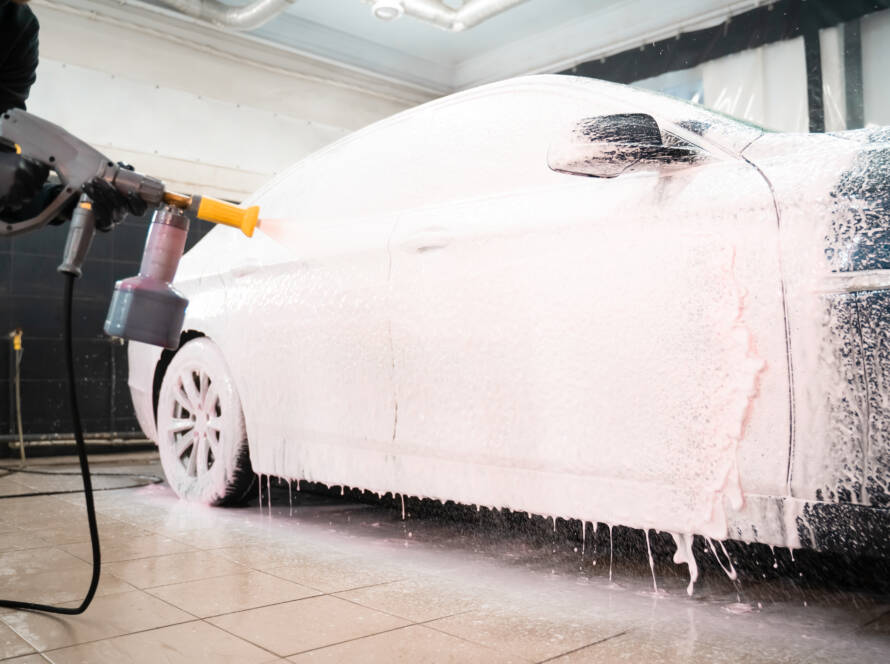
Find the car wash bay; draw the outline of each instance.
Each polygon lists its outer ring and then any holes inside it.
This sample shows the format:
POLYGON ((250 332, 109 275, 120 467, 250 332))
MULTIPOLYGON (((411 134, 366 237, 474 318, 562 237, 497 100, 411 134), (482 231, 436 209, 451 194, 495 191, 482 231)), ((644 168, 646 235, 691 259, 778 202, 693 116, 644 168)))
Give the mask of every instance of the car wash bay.
MULTIPOLYGON (((74 348, 82 418, 91 452, 102 553, 101 579, 96 598, 83 616, 64 616, 0 609, 0 662, 18 664, 91 662, 612 662, 616 661, 885 662, 890 658, 890 599, 886 558, 695 539, 699 578, 690 596, 688 565, 674 560, 676 541, 668 534, 361 490, 261 475, 243 505, 221 509, 180 500, 165 478, 150 431, 140 428, 128 387, 127 346, 101 333, 114 282, 137 273, 151 213, 97 235, 75 291, 74 348)), ((655 0, 426 3, 299 0, 264 16, 260 24, 220 26, 183 13, 182 3, 97 0, 31 0, 41 26, 41 61, 27 109, 64 127, 104 153, 164 180, 169 189, 241 203, 301 159, 377 121, 452 93, 527 73, 555 73, 603 79, 665 93, 777 131, 820 132, 890 125, 890 92, 885 80, 890 32, 890 2, 694 0, 666 7, 655 0), (412 8, 436 5, 436 20, 412 8)), ((16 354, 10 338, 0 360, 0 597, 75 607, 90 584, 91 548, 67 402, 61 333, 62 279, 57 273, 67 232, 65 225, 0 240, 0 333, 23 330, 19 405, 16 399, 16 354), (19 471, 19 411, 28 465, 19 471)), ((213 228, 192 218, 187 252, 213 228)))

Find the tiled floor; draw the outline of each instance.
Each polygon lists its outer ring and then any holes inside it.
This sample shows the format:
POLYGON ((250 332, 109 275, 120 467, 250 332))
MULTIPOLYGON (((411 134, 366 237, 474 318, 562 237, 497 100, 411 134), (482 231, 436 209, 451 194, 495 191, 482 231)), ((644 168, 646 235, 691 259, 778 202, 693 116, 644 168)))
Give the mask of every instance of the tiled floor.
MULTIPOLYGON (((667 559, 656 563, 660 593, 654 593, 647 560, 617 561, 610 583, 608 552, 578 551, 567 538, 546 545, 513 532, 477 531, 470 525, 431 517, 401 519, 400 510, 296 492, 292 510, 286 489, 275 489, 271 506, 216 510, 178 502, 164 484, 96 493, 104 564, 97 598, 84 616, 65 617, 0 609, 0 660, 5 664, 201 663, 326 662, 562 662, 830 662, 848 660, 863 664, 890 661, 890 605, 886 597, 813 589, 788 591, 788 580, 733 583, 718 577, 701 581, 692 599, 685 595, 686 580, 667 559)), ((76 605, 89 583, 91 554, 81 494, 0 499, 0 597, 76 605)), ((77 484, 69 478, 15 474, 0 478, 0 496, 77 484)), ((161 472, 153 460, 119 460, 96 468, 108 472, 161 472)), ((120 485, 120 479, 97 477, 98 486, 120 485)))

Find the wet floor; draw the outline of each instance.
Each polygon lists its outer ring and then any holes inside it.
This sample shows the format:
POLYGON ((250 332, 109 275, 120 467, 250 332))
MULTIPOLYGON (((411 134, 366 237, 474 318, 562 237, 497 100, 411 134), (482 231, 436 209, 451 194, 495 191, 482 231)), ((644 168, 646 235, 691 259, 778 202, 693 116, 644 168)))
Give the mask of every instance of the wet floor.
MULTIPOLYGON (((649 548, 642 532, 616 529, 607 526, 558 521, 406 499, 389 496, 382 500, 355 492, 291 485, 263 478, 262 506, 256 496, 245 509, 215 509, 181 503, 164 484, 98 492, 96 498, 103 548, 103 575, 96 601, 83 617, 52 617, 0 609, 0 660, 19 663, 124 662, 537 662, 885 662, 890 661, 890 603, 883 563, 804 553, 734 546, 695 541, 701 576, 690 598, 686 565, 673 564, 674 542, 664 534, 650 533, 649 548)), ((88 584, 90 551, 81 494, 0 498, 0 597, 76 604, 88 584)), ((77 477, 15 474, 0 477, 0 496, 77 488, 77 477)), ((97 472, 161 474, 154 459, 116 460, 96 465, 97 472)), ((97 476, 100 489, 141 483, 139 478, 97 476)), ((74 469, 56 464, 51 471, 74 469)))

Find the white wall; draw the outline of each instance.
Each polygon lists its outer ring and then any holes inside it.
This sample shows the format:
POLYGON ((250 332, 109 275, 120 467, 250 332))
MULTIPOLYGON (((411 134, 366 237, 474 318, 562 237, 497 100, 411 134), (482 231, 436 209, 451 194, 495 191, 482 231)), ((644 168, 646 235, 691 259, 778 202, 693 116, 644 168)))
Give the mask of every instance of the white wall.
POLYGON ((819 34, 823 85, 823 96, 825 132, 846 130, 846 101, 843 28, 839 26, 820 30, 819 34))
POLYGON ((796 38, 745 51, 707 62, 703 64, 704 104, 709 107, 772 129, 786 131, 808 131, 808 123, 806 70, 803 38, 796 38))
MULTIPOLYGON (((241 200, 277 172, 324 145, 356 129, 427 99, 426 95, 328 64, 313 62, 283 53, 284 68, 249 58, 251 51, 269 51, 269 46, 247 38, 220 32, 215 48, 213 29, 192 25, 193 41, 152 25, 153 15, 127 8, 123 19, 82 12, 69 5, 39 0, 32 4, 41 24, 40 40, 41 58, 37 80, 28 103, 29 110, 59 124, 115 158, 130 162, 139 170, 163 178, 171 189, 241 200), (237 56, 226 48, 230 45, 240 46, 237 56)), ((160 16, 159 21, 182 25, 183 21, 160 16)))
POLYGON ((56 123, 89 142, 109 156, 131 162, 138 170, 162 177, 171 187, 186 191, 202 190, 209 194, 239 199, 260 186, 272 175, 297 159, 344 135, 346 129, 252 107, 204 97, 194 93, 117 76, 97 70, 43 58, 38 71, 38 80, 28 105, 30 110, 56 123))
POLYGON ((890 125, 890 9, 864 16, 861 20, 861 28, 863 71, 864 116, 866 125, 890 125))

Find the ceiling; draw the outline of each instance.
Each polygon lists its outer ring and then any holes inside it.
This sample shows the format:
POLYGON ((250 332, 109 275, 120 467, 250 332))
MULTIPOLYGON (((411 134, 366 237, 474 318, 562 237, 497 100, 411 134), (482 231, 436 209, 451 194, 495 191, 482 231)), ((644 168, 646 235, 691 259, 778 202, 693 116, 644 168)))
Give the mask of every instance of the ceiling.
MULTIPOLYGON (((463 32, 450 32, 408 15, 389 22, 374 18, 368 0, 297 0, 281 14, 246 36, 259 48, 260 42, 291 54, 304 56, 411 87, 431 97, 520 74, 559 72, 588 59, 602 57, 687 31, 720 23, 769 0, 536 0, 527 0, 463 32)), ((103 13, 116 11, 113 5, 130 8, 131 21, 145 20, 144 10, 151 10, 169 22, 197 22, 164 5, 162 0, 47 0, 94 7, 101 4, 103 13)), ((220 43, 228 39, 233 45, 239 38, 224 29, 206 26, 220 33, 220 43)), ((224 0, 228 5, 247 4, 247 0, 224 0)), ((444 0, 450 7, 461 0, 444 0)))
POLYGON ((442 91, 446 91, 471 85, 472 81, 461 80, 462 68, 506 45, 577 20, 586 14, 623 3, 616 0, 530 0, 467 31, 452 33, 409 16, 388 23, 373 17, 369 5, 359 0, 298 0, 286 13, 257 30, 254 34, 334 59, 442 91))
POLYGON ((756 0, 542 0, 528 0, 464 32, 449 32, 407 15, 388 23, 373 17, 369 4, 360 0, 297 0, 285 13, 252 33, 265 39, 439 92, 448 92, 523 73, 560 71, 584 60, 633 47, 695 27, 712 25, 763 2, 756 0))

